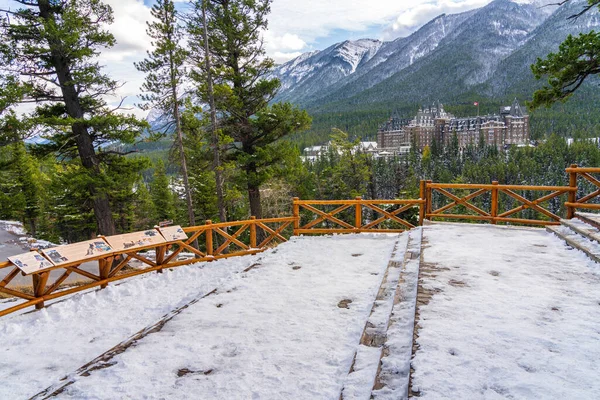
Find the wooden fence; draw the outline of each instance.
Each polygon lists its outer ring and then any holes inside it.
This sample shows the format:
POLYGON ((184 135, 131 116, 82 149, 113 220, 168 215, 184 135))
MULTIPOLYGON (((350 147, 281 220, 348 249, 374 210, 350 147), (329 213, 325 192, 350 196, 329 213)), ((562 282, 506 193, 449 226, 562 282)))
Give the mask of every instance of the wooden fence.
POLYGON ((540 225, 555 225, 560 224, 560 217, 548 209, 544 204, 562 195, 575 193, 578 188, 567 186, 539 186, 517 185, 501 185, 495 181, 490 184, 441 184, 428 181, 424 183, 426 195, 426 209, 425 218, 432 220, 436 218, 478 221, 488 221, 493 224, 500 222, 517 224, 540 225), (530 209, 537 218, 515 217, 515 215, 530 209), (500 209, 500 205, 505 203, 516 203, 514 208, 500 209), (533 199, 529 199, 531 193, 550 192, 542 195, 535 195, 533 199), (434 203, 444 203, 444 199, 446 203, 434 209, 434 203), (502 195, 506 196, 510 202, 500 200, 502 195), (437 194, 443 199, 436 201, 433 196, 437 194), (477 199, 481 200, 478 205, 474 203, 477 199), (482 200, 483 195, 489 196, 482 200), (449 213, 452 209, 455 213, 449 213))
POLYGON ((354 200, 301 200, 297 198, 293 198, 294 235, 307 234, 326 234, 372 232, 401 232, 422 224, 425 199, 393 200, 365 200, 358 196, 354 200), (401 218, 400 215, 415 209, 419 211, 415 213, 414 221, 410 221, 406 218, 401 218), (323 207, 335 207, 331 210, 322 210, 323 207), (340 217, 341 212, 346 214, 340 217), (307 221, 303 225, 303 219, 307 221))
POLYGON ((600 195, 600 180, 592 175, 600 173, 600 168, 581 168, 574 164, 565 170, 569 175, 569 186, 577 189, 574 192, 570 193, 569 198, 565 205, 567 208, 567 218, 572 219, 578 209, 589 210, 600 210, 600 204, 597 203, 600 195), (596 201, 596 203, 589 203, 592 201, 596 201))
POLYGON ((18 286, 14 281, 23 272, 10 262, 0 262, 0 271, 9 271, 0 282, 0 293, 25 300, 19 304, 0 311, 0 317, 31 306, 42 309, 44 302, 96 287, 104 288, 111 282, 151 272, 198 262, 258 253, 287 239, 290 235, 374 232, 401 232, 422 224, 424 219, 442 219, 478 221, 487 221, 493 224, 502 223, 536 225, 557 225, 560 219, 556 209, 565 206, 567 218, 574 218, 578 209, 600 210, 600 179, 593 176, 600 173, 600 168, 581 168, 574 165, 566 169, 569 177, 569 186, 540 186, 488 184, 445 184, 421 180, 419 199, 368 200, 358 197, 351 200, 307 200, 293 199, 293 213, 291 217, 260 219, 220 223, 206 221, 205 225, 183 228, 188 239, 173 240, 128 250, 115 251, 99 256, 63 264, 31 274, 31 287, 18 286), (73 274, 88 280, 73 287, 65 287, 65 282, 73 274), (97 262, 97 274, 81 268, 83 263, 97 262), (180 259, 184 251, 190 256, 186 259, 180 259), (561 196, 567 196, 567 202, 560 201, 561 196), (140 264, 134 268, 130 264, 134 261, 140 264))
POLYGON ((21 285, 10 287, 11 282, 23 272, 10 262, 0 262, 0 270, 11 269, 0 283, 0 292, 26 301, 0 311, 0 317, 31 306, 42 308, 47 301, 97 287, 104 288, 108 283, 155 271, 160 272, 164 269, 198 262, 259 253, 276 244, 288 240, 282 233, 296 220, 292 217, 284 218, 258 219, 252 218, 245 221, 218 223, 214 224, 207 220, 206 225, 182 228, 190 236, 185 240, 176 240, 156 245, 138 247, 131 251, 127 250, 113 252, 100 256, 63 264, 31 275, 31 287, 21 285), (86 279, 85 283, 72 287, 64 288, 63 283, 71 274, 78 275, 86 279), (83 263, 97 262, 98 274, 80 268, 83 263), (177 259, 184 249, 196 256, 183 260, 177 259), (142 267, 133 269, 128 265, 135 259, 142 267), (154 257, 150 257, 148 252, 153 250, 154 257), (196 242, 199 248, 193 247, 196 242), (56 276, 50 280, 51 274, 56 276))

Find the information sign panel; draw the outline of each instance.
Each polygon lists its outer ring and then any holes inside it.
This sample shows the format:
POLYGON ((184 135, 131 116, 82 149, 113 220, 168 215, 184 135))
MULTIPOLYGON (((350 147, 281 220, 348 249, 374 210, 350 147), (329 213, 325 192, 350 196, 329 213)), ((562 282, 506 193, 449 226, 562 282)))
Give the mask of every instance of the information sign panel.
POLYGON ((8 257, 8 260, 20 269, 24 274, 29 274, 42 271, 49 268, 51 268, 55 265, 45 258, 45 257, 34 251, 29 252, 25 253, 8 257))
POLYGON ((184 240, 188 239, 187 234, 183 230, 181 226, 177 225, 176 226, 162 227, 158 229, 162 235, 167 241, 184 240))
POLYGON ((53 262, 56 266, 63 264, 79 261, 83 261, 110 253, 114 250, 101 238, 97 238, 91 240, 42 250, 45 256, 53 262))
POLYGON ((106 237, 105 238, 115 251, 129 250, 133 250, 141 247, 145 247, 153 245, 159 245, 166 242, 162 235, 155 229, 145 231, 129 233, 125 234, 106 237))

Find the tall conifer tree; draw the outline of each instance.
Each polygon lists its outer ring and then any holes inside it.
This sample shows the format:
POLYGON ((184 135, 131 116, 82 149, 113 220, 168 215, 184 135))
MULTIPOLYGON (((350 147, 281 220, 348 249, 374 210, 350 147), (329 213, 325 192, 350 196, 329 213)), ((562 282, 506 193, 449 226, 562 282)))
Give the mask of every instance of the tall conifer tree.
POLYGON ((187 207, 188 222, 191 226, 195 226, 195 219, 192 195, 190 187, 187 160, 183 143, 180 94, 185 74, 184 63, 188 54, 181 46, 183 32, 178 22, 178 14, 172 0, 157 0, 151 11, 154 20, 148 23, 147 34, 152 38, 154 50, 148 53, 148 57, 140 63, 136 63, 136 68, 147 74, 142 89, 145 93, 140 96, 146 102, 145 109, 152 107, 161 111, 164 116, 170 116, 169 121, 163 128, 167 131, 174 126, 175 132, 175 143, 178 151, 185 192, 187 207))
POLYGON ((12 106, 25 103, 36 103, 35 110, 19 122, 27 124, 28 131, 44 132, 50 143, 44 146, 46 151, 53 151, 68 159, 78 158, 85 174, 86 197, 91 201, 99 233, 109 235, 116 232, 110 204, 109 190, 110 182, 105 172, 113 158, 123 154, 115 150, 104 150, 109 143, 117 142, 132 143, 145 125, 134 117, 122 115, 109 108, 104 96, 113 94, 118 87, 118 83, 102 72, 98 59, 101 49, 113 46, 116 39, 104 28, 114 20, 111 8, 98 0, 28 0, 18 2, 23 8, 0 10, 6 15, 0 18, 0 66, 2 73, 0 91, 0 113, 11 119, 12 106))
MULTIPOLYGON (((205 6, 209 49, 215 72, 214 81, 215 107, 221 119, 220 126, 225 134, 233 138, 233 143, 227 153, 228 157, 232 157, 243 172, 249 199, 251 215, 261 218, 260 187, 271 175, 271 167, 282 161, 282 157, 290 152, 280 150, 279 139, 289 134, 308 127, 311 120, 307 113, 287 103, 270 104, 280 86, 279 81, 268 76, 274 64, 273 60, 265 56, 261 34, 267 27, 267 16, 270 11, 271 0, 198 0, 193 3, 193 14, 190 20, 191 45, 202 43, 203 27, 202 11, 205 6)), ((195 75, 203 100, 207 102, 208 92, 205 83, 206 67, 198 63, 195 75)), ((203 52, 202 46, 196 46, 192 52, 203 52)))

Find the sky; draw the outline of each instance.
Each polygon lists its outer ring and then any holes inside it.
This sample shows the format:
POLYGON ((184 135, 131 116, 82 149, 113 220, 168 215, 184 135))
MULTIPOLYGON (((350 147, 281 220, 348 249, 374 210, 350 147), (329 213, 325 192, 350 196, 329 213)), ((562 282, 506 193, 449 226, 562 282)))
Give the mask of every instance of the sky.
MULTIPOLYGON (((457 13, 481 7, 491 2, 491 0, 273 0, 268 29, 264 34, 264 41, 267 54, 278 63, 283 63, 307 51, 322 50, 335 43, 350 39, 370 38, 384 40, 391 40, 409 35, 431 19, 443 13, 457 13)), ((101 63, 106 65, 106 70, 111 76, 124 84, 110 101, 115 105, 122 98, 126 98, 125 103, 131 107, 131 111, 142 117, 146 113, 133 106, 145 76, 134 69, 133 63, 144 59, 147 50, 151 49, 151 43, 146 34, 146 23, 151 17, 152 0, 103 0, 114 10, 114 23, 108 27, 118 41, 116 46, 102 53, 101 63)), ((11 0, 0 0, 0 8, 18 8, 19 4, 11 0)), ((176 0, 178 9, 185 12, 186 0, 176 0)))

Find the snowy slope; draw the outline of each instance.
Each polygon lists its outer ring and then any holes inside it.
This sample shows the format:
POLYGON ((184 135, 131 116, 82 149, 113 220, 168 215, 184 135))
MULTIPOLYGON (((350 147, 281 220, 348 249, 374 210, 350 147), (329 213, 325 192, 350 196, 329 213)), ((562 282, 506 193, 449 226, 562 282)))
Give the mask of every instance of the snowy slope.
POLYGON ((419 392, 422 399, 597 399, 600 392, 600 334, 600 266, 592 262, 581 253, 566 246, 563 241, 539 229, 521 229, 465 224, 444 224, 424 227, 424 239, 430 244, 423 252, 424 262, 434 265, 432 272, 421 276, 421 287, 434 292, 427 305, 421 305, 417 343, 419 347, 413 361, 412 389, 419 392))
POLYGON ((183 311, 158 331, 150 334, 122 353, 107 362, 108 368, 93 370, 89 376, 79 376, 59 397, 96 399, 133 398, 183 398, 216 399, 322 399, 337 399, 377 291, 398 235, 349 235, 330 237, 297 237, 260 256, 232 258, 202 265, 181 267, 172 272, 124 282, 101 291, 82 295, 39 312, 0 320, 0 398, 27 398, 50 386, 65 383, 61 379, 142 328, 156 322, 163 314, 217 288, 216 294, 207 296, 183 311), (347 309, 337 305, 341 300, 352 300, 347 309), (251 265, 249 272, 239 272, 251 265))

